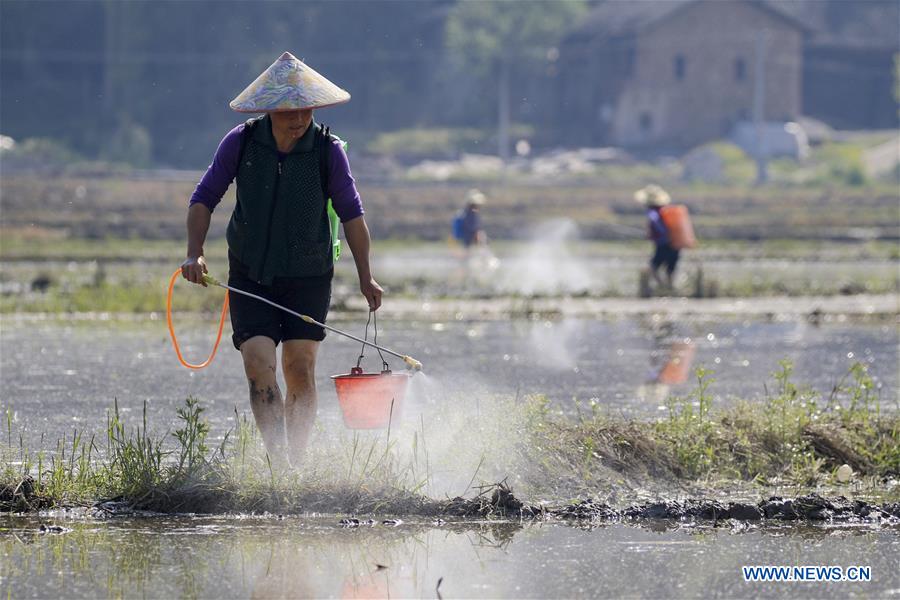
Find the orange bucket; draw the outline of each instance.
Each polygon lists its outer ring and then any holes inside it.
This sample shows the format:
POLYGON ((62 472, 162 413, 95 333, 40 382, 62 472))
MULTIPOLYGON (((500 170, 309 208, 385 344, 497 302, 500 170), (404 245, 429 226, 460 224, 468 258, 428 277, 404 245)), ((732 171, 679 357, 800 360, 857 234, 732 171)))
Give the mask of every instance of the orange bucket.
POLYGON ((393 418, 397 418, 401 411, 409 378, 408 373, 393 373, 389 370, 378 373, 364 373, 360 367, 354 367, 349 374, 336 375, 332 376, 343 415, 345 426, 351 429, 381 429, 387 427, 393 418))

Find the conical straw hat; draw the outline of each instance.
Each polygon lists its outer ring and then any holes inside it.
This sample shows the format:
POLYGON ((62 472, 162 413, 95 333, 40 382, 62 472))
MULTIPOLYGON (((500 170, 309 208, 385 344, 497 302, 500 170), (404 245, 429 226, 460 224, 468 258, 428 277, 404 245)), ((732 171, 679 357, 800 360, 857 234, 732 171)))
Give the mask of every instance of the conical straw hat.
POLYGON ((348 102, 351 97, 349 93, 334 84, 288 52, 285 52, 229 104, 232 109, 239 112, 271 112, 325 107, 348 102))
POLYGON ((634 197, 636 202, 649 206, 663 206, 668 205, 671 201, 669 194, 662 188, 656 184, 651 184, 635 192, 634 197))
POLYGON ((467 191, 466 196, 466 205, 480 206, 484 205, 486 201, 486 196, 479 190, 474 188, 467 191))

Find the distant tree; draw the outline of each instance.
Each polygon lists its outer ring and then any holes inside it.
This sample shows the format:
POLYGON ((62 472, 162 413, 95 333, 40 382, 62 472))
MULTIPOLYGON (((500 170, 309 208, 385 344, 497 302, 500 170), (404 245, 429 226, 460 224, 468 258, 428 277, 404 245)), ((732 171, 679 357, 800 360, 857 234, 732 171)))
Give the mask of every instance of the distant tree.
POLYGON ((587 6, 583 0, 527 0, 516 2, 497 0, 462 0, 455 5, 449 15, 446 26, 446 40, 448 48, 467 71, 480 78, 484 87, 489 87, 494 80, 497 86, 498 140, 500 157, 505 160, 509 158, 510 100, 510 85, 511 71, 516 67, 528 70, 546 60, 548 55, 579 17, 585 13, 587 6))

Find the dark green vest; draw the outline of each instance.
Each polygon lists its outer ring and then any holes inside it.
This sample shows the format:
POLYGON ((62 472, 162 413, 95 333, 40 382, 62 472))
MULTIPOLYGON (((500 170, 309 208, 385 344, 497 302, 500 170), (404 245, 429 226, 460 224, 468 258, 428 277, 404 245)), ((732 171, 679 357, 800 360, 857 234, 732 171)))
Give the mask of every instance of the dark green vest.
POLYGON ((270 285, 274 277, 306 277, 322 275, 331 270, 333 266, 330 229, 321 177, 322 144, 329 142, 319 126, 313 122, 294 148, 279 164, 277 146, 271 130, 271 122, 268 115, 255 122, 243 149, 236 177, 237 200, 226 234, 229 250, 246 267, 250 278, 264 285, 270 285))

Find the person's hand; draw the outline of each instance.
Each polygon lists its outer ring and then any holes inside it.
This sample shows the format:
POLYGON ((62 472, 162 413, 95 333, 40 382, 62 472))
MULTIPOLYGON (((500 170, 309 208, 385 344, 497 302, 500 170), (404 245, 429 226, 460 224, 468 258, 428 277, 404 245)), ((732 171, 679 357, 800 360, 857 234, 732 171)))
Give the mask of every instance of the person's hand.
POLYGON ((181 268, 182 274, 184 278, 193 283, 208 287, 202 278, 208 271, 205 259, 202 255, 197 257, 189 257, 182 263, 181 268))
POLYGON ((381 306, 382 301, 383 289, 372 277, 367 280, 360 280, 360 291, 366 299, 369 305, 370 310, 375 311, 381 306))

